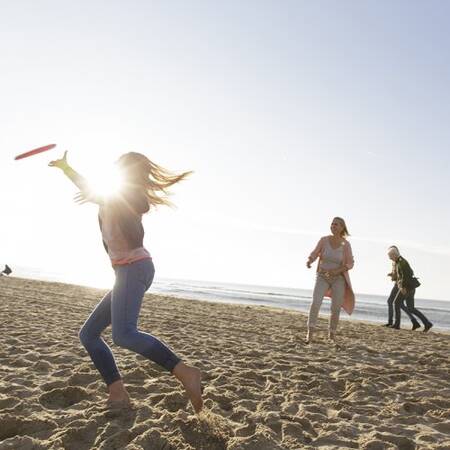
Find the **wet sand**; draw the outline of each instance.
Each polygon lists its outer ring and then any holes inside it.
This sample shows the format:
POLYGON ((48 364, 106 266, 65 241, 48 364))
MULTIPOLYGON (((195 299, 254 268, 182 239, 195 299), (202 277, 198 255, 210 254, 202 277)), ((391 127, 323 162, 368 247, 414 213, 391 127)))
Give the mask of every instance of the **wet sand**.
MULTIPOLYGON (((306 317, 300 313, 266 308, 201 302, 148 294, 145 299, 139 327, 162 339, 182 357, 202 370, 204 378, 205 412, 196 417, 180 386, 172 376, 142 357, 113 346, 118 363, 134 402, 133 410, 109 411, 104 406, 106 395, 105 387, 78 339, 78 330, 104 291, 77 286, 4 277, 0 281, 0 449, 138 450, 202 449, 206 450, 323 449, 450 449, 450 335, 444 333, 386 329, 377 325, 353 321, 341 321, 338 346, 326 340, 326 319, 320 321, 321 330, 314 345, 304 345, 306 317)), ((104 336, 111 345, 110 329, 104 336)))

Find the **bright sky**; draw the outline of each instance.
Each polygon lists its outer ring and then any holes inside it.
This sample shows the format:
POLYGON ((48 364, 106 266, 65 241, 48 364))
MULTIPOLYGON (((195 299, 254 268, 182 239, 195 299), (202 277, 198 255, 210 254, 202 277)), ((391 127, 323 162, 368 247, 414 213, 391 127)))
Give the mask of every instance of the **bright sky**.
POLYGON ((69 149, 69 162, 86 176, 104 171, 122 153, 136 150, 172 170, 195 170, 193 177, 174 188, 176 210, 162 209, 145 218, 146 245, 155 259, 156 276, 312 288, 314 272, 305 268, 306 258, 335 215, 346 218, 357 263, 351 275, 356 292, 382 294, 389 292, 387 246, 397 244, 423 283, 417 297, 450 299, 446 290, 450 274, 449 209, 450 121, 450 29, 450 4, 442 1, 263 1, 153 1, 83 0, 76 2, 18 0, 1 4, 0 19, 1 178, 2 206, 0 262, 67 274, 67 279, 103 284, 112 276, 102 247, 94 205, 77 206, 71 201, 77 190, 58 171, 47 167, 47 162, 69 149), (59 144, 56 150, 17 162, 13 155, 50 142, 59 144))

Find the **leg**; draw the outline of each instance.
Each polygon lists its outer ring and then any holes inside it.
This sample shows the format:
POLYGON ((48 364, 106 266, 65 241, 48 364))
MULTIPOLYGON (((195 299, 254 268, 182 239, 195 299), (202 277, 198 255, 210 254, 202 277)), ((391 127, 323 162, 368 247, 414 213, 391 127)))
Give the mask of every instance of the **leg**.
POLYGON ((415 330, 415 329, 420 327, 420 325, 419 323, 411 312, 409 308, 406 304, 405 306, 405 301, 407 303, 408 301, 406 296, 404 301, 401 302, 400 306, 401 310, 405 312, 408 316, 412 323, 413 327, 412 329, 415 330))
POLYGON ((171 372, 176 365, 180 360, 169 348, 155 337, 150 334, 142 332, 137 329, 137 324, 142 302, 145 292, 149 287, 153 279, 154 269, 151 260, 143 260, 127 265, 116 267, 116 282, 112 294, 112 305, 111 309, 112 319, 112 333, 113 341, 116 345, 126 348, 147 358, 155 362, 166 369, 171 372))
POLYGON ((400 306, 402 311, 404 311, 407 315, 411 321, 413 326, 412 329, 414 330, 421 327, 419 323, 412 313, 410 312, 405 303, 406 301, 406 300, 402 302, 400 306))
POLYGON ((341 308, 344 301, 345 287, 345 280, 343 276, 340 276, 334 280, 331 287, 332 291, 332 296, 331 311, 329 323, 329 335, 330 339, 334 340, 335 335, 338 325, 341 308))
POLYGON ((315 286, 313 292, 313 297, 309 313, 308 320, 307 324, 308 330, 306 341, 309 342, 312 338, 313 331, 316 326, 317 321, 321 305, 325 294, 329 287, 329 283, 322 277, 317 274, 315 286))
POLYGON ((413 291, 409 291, 406 297, 406 305, 409 313, 412 315, 416 316, 423 322, 424 326, 424 331, 428 331, 431 327, 432 326, 431 322, 427 319, 425 315, 416 308, 415 307, 414 302, 415 304, 414 296, 415 298, 415 289, 411 290, 413 291))
POLYGON ((110 348, 100 336, 104 329, 111 324, 111 292, 108 292, 94 310, 81 328, 79 335, 81 342, 88 352, 95 366, 108 386, 120 379, 121 377, 110 348))
POLYGON ((394 328, 398 329, 400 328, 401 316, 401 306, 405 299, 403 294, 402 294, 400 290, 398 290, 397 294, 394 300, 395 321, 393 327, 394 328))
POLYGON ((141 260, 126 266, 120 266, 116 268, 116 282, 112 295, 112 316, 113 340, 115 344, 133 351, 157 363, 172 373, 183 385, 196 412, 200 412, 203 406, 201 387, 201 375, 198 369, 185 365, 167 346, 152 335, 137 330, 137 323, 145 291, 150 287, 154 274, 154 267, 151 260, 141 260))
POLYGON ((398 292, 398 288, 396 284, 394 284, 394 285, 389 296, 387 301, 388 307, 388 322, 385 326, 391 326, 393 325, 393 321, 394 309, 393 303, 398 292))

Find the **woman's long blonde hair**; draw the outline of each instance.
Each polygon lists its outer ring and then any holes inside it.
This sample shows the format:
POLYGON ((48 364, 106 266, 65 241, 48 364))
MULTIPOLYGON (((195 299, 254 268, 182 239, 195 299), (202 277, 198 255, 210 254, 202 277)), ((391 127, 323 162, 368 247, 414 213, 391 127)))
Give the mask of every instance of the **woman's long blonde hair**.
POLYGON ((126 185, 134 188, 143 189, 148 200, 149 206, 165 205, 172 206, 168 198, 170 195, 168 188, 173 185, 184 179, 192 173, 191 171, 176 174, 158 165, 142 154, 135 152, 129 152, 120 157, 117 163, 124 176, 126 185))

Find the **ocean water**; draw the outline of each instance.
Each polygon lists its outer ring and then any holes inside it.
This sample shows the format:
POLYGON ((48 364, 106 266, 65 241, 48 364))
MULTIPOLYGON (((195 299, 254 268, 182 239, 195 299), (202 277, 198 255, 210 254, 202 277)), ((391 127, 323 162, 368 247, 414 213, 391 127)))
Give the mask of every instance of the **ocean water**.
MULTIPOLYGON (((303 289, 250 285, 189 280, 163 279, 156 279, 149 292, 152 292, 196 300, 201 300, 234 304, 260 305, 304 312, 308 312, 312 297, 312 291, 303 289)), ((342 320, 361 320, 379 323, 387 323, 387 291, 386 296, 356 294, 356 305, 355 310, 351 316, 344 313, 341 316, 342 320)), ((420 291, 415 304, 433 323, 435 328, 450 331, 450 301, 444 301, 428 299, 420 299, 420 291)), ((79 280, 72 276, 53 273, 45 273, 38 269, 20 268, 16 267, 15 275, 22 277, 51 281, 57 281, 99 287, 108 287, 113 281, 104 282, 101 286, 79 280)), ((330 300, 324 299, 320 314, 329 314, 330 300)), ((409 319, 402 313, 402 326, 410 326, 409 319)))
MULTIPOLYGON (((226 303, 257 305, 300 311, 307 313, 312 299, 312 291, 302 289, 222 283, 217 283, 186 280, 157 280, 152 286, 151 290, 158 293, 197 300, 203 300, 226 303)), ((344 320, 361 320, 380 323, 387 323, 387 296, 356 294, 356 305, 355 310, 351 316, 344 313, 340 316, 344 320)), ((433 323, 436 329, 450 330, 450 301, 444 301, 416 298, 415 304, 433 323)), ((329 314, 330 300, 324 299, 321 310, 321 314, 329 314)), ((410 324, 409 319, 402 312, 402 324, 405 326, 410 324)))

